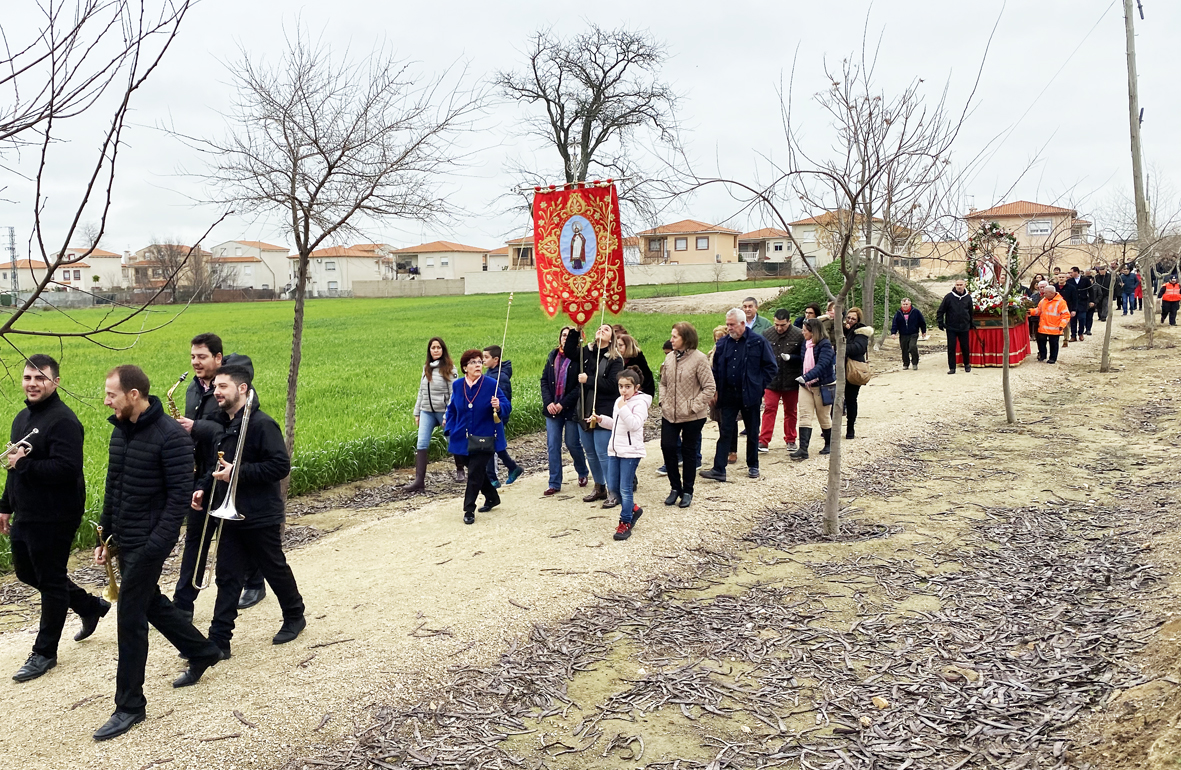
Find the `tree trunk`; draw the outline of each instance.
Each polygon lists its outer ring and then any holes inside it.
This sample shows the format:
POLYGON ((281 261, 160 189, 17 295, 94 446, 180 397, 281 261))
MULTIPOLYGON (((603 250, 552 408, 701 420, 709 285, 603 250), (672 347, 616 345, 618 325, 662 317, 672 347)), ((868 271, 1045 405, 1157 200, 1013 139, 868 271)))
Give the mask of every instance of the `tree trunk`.
MULTIPOLYGON (((1003 326, 1002 369, 1003 393, 1007 424, 1016 424, 1014 403, 1011 385, 1010 366, 1010 355, 1011 349, 1010 330, 1011 326, 1008 308, 1004 307, 1002 311, 1003 326)), ((1008 295, 1010 281, 1006 281, 1006 298, 1008 295)))
POLYGON ((876 252, 867 252, 864 257, 864 271, 862 290, 862 305, 863 315, 861 322, 870 326, 874 326, 874 311, 876 303, 875 297, 876 293, 876 280, 878 273, 877 269, 876 252))
POLYGON ((1154 288, 1155 264, 1148 266, 1147 274, 1142 269, 1141 274, 1145 331, 1147 338, 1147 346, 1150 350, 1154 347, 1155 325, 1155 303, 1156 293, 1154 288), (1147 281, 1144 280, 1147 275, 1147 281))
POLYGON ((307 270, 309 259, 308 253, 300 253, 296 275, 296 290, 294 312, 291 358, 288 377, 285 416, 285 445, 289 456, 293 456, 295 442, 297 385, 302 354, 302 336, 304 321, 307 270))
POLYGON ((1110 371, 1110 346, 1113 328, 1115 287, 1118 281, 1119 272, 1112 272, 1110 281, 1107 300, 1107 314, 1101 358, 1100 373, 1106 373, 1110 371))
POLYGON ((844 314, 846 300, 855 282, 855 277, 845 279, 841 293, 837 295, 834 306, 835 366, 835 387, 828 473, 825 504, 823 519, 823 530, 826 535, 834 536, 839 534, 840 526, 839 512, 840 506, 842 431, 846 376, 845 371, 845 338, 842 319, 844 314))
MULTIPOLYGON (((876 350, 880 351, 889 332, 889 323, 886 319, 891 318, 889 311, 890 307, 890 293, 891 277, 889 267, 884 271, 886 276, 882 306, 883 306, 883 313, 881 325, 881 332, 876 350)), ((868 325, 872 325, 870 322, 864 322, 868 325)))

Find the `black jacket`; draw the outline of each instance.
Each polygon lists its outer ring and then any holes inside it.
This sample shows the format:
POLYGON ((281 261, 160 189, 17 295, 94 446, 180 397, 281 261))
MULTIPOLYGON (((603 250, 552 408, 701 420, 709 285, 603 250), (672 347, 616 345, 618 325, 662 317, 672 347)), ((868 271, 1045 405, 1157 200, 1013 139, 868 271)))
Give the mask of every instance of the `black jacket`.
POLYGON ((891 333, 905 336, 916 335, 920 333, 926 333, 927 329, 925 318, 921 312, 917 307, 912 306, 909 318, 899 309, 895 314, 892 320, 891 327, 891 333))
MULTIPOLYGON (((238 470, 238 483, 234 506, 246 519, 239 522, 227 522, 226 526, 256 528, 279 525, 286 514, 280 490, 280 482, 289 474, 291 465, 280 428, 272 417, 254 407, 251 411, 241 466, 238 470)), ((220 410, 215 423, 223 430, 216 444, 216 451, 224 452, 226 462, 235 463, 237 447, 244 410, 240 410, 232 419, 220 410)), ((211 500, 212 510, 222 503, 228 488, 226 483, 218 481, 211 500)), ((211 473, 204 476, 198 484, 209 500, 213 481, 211 473)))
MULTIPOLYGON (((566 381, 564 385, 563 396, 560 402, 563 408, 557 417, 565 419, 576 419, 579 397, 581 390, 577 380, 578 368, 577 358, 571 360, 567 370, 566 381)), ((548 417, 555 416, 549 414, 547 407, 557 401, 557 384, 556 363, 559 351, 555 348, 549 355, 541 377, 540 384, 543 414, 548 417)))
POLYGON ((738 394, 744 406, 760 405, 765 390, 779 373, 778 361, 767 340, 759 334, 747 329, 737 341, 728 334, 716 343, 712 367, 719 403, 738 394))
POLYGON ((802 373, 802 360, 795 355, 788 362, 782 359, 782 354, 793 354, 797 352, 804 339, 801 330, 792 325, 781 335, 773 326, 764 332, 763 336, 767 340, 778 363, 779 370, 776 376, 765 388, 779 392, 798 390, 799 384, 796 380, 802 373))
POLYGON ((499 389, 510 402, 512 401, 512 387, 511 383, 512 371, 512 363, 508 360, 501 360, 497 367, 490 368, 482 374, 487 377, 498 383, 499 389))
MULTIPOLYGON (((218 405, 214 397, 212 385, 206 390, 198 379, 194 377, 187 389, 185 395, 184 417, 193 420, 197 423, 214 419, 219 410, 218 405)), ((210 424, 202 425, 194 424, 191 433, 194 442, 214 440, 219 432, 217 427, 210 424)))
POLYGON ((639 372, 643 377, 643 381, 640 386, 639 390, 655 399, 655 381, 648 363, 643 352, 639 351, 636 357, 629 359, 625 359, 623 368, 632 368, 639 372))
MULTIPOLYGON (((587 374, 587 381, 581 386, 582 396, 580 403, 581 415, 584 419, 592 414, 609 415, 613 414, 614 404, 619 396, 617 378, 623 367, 623 360, 616 355, 609 358, 610 348, 592 349, 589 345, 581 348, 582 373, 587 374)), ((564 350, 567 356, 571 358, 571 367, 574 371, 575 382, 577 383, 580 341, 577 333, 569 333, 564 350)))
POLYGON ((75 528, 80 524, 85 508, 85 486, 83 472, 83 427, 73 411, 62 400, 57 392, 37 403, 29 403, 14 419, 10 436, 10 441, 19 441, 36 427, 38 433, 26 439, 33 451, 18 462, 16 468, 8 471, 3 494, 0 498, 0 513, 15 513, 17 522, 61 523, 75 528))
POLYGON ((958 296, 953 290, 944 297, 937 311, 936 318, 937 325, 940 329, 955 332, 962 332, 974 328, 973 313, 974 304, 970 291, 958 296))
POLYGON ((871 338, 862 334, 857 334, 855 330, 866 327, 866 324, 858 323, 851 328, 845 330, 846 348, 846 359, 866 363, 871 338))
POLYGON ((126 557, 136 551, 142 558, 161 561, 167 557, 178 540, 180 527, 190 508, 193 489, 193 443, 182 427, 165 412, 158 397, 149 395, 149 406, 134 423, 110 417, 113 428, 110 444, 104 503, 100 521, 105 537, 113 536, 126 557))
POLYGON ((1085 312, 1092 300, 1090 290, 1093 284, 1090 278, 1081 275, 1077 283, 1073 277, 1068 278, 1065 283, 1059 290, 1071 311, 1078 312, 1085 312))

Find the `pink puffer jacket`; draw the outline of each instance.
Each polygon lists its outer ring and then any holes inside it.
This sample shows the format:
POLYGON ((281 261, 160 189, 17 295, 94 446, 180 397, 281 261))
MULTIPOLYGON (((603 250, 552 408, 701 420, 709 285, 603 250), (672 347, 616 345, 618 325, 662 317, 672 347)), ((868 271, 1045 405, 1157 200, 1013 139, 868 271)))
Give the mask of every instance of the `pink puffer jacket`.
POLYGON ((608 446, 608 455, 623 458, 641 458, 646 456, 644 441, 644 425, 648 416, 648 410, 652 400, 647 394, 638 393, 625 403, 621 397, 616 400, 611 417, 602 416, 600 425, 611 430, 611 435, 608 446))

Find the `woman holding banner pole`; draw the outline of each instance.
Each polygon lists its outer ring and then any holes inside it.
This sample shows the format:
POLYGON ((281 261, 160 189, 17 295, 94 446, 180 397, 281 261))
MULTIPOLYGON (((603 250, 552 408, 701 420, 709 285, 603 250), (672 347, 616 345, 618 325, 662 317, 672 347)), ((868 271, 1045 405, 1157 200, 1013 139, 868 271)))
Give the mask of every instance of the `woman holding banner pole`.
POLYGON ((581 361, 581 367, 577 380, 581 387, 579 406, 579 422, 580 436, 595 485, 593 491, 583 499, 584 503, 603 500, 609 503, 606 480, 607 451, 611 431, 599 425, 598 415, 611 414, 618 395, 617 377, 624 367, 618 353, 614 331, 609 323, 598 326, 593 343, 586 345, 579 353, 579 345, 582 334, 568 334, 563 352, 573 361, 581 361))
POLYGON ((578 334, 573 327, 565 326, 560 332, 558 346, 550 353, 540 381, 543 411, 547 428, 547 444, 549 483, 544 495, 548 496, 558 493, 562 486, 562 451, 563 439, 570 454, 577 474, 580 488, 586 486, 590 474, 579 432, 577 411, 581 387, 577 382, 578 366, 565 352, 564 347, 569 335, 578 334))

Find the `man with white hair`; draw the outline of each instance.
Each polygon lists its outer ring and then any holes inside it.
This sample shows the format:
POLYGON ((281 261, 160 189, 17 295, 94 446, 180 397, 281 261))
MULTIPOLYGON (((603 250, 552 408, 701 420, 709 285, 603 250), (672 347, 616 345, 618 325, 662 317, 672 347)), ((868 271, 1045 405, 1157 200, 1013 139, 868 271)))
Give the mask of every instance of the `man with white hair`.
POLYGON ((726 314, 727 335, 717 341, 712 366, 716 389, 715 399, 721 413, 719 423, 720 436, 717 444, 713 467, 700 473, 701 477, 719 481, 726 481, 728 449, 736 439, 738 414, 747 426, 746 456, 749 478, 758 478, 758 417, 764 391, 778 373, 778 362, 767 340, 747 327, 744 310, 735 307, 726 314))
POLYGON ((1043 297, 1038 305, 1029 311, 1030 315, 1038 318, 1037 342, 1038 350, 1038 360, 1053 364, 1057 363, 1059 341, 1065 330, 1071 323, 1071 312, 1066 301, 1052 284, 1043 281, 1038 285, 1043 297))

